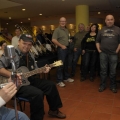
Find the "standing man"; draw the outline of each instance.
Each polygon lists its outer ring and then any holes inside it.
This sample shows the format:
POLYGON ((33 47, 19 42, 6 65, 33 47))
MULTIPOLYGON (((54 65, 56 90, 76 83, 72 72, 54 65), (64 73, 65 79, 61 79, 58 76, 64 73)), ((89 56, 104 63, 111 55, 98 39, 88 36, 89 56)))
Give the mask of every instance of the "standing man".
POLYGON ((63 87, 65 86, 65 83, 62 81, 69 82, 73 82, 74 80, 70 78, 70 74, 68 72, 68 56, 69 48, 68 50, 69 46, 69 33, 67 28, 66 30, 66 19, 65 17, 61 17, 59 23, 59 27, 55 29, 55 30, 52 37, 52 41, 56 46, 57 44, 58 59, 63 61, 63 66, 59 67, 57 70, 57 84, 58 86, 63 87))
POLYGON ((100 54, 100 64, 101 72, 100 70, 101 83, 99 88, 99 92, 100 92, 104 91, 106 87, 106 83, 108 68, 109 68, 110 85, 110 91, 111 89, 113 93, 117 93, 116 75, 116 69, 118 57, 118 55, 117 55, 120 49, 120 28, 114 25, 114 20, 115 22, 113 15, 107 15, 105 19, 106 26, 101 29, 103 30, 99 31, 96 41, 96 44, 98 51, 100 54))
POLYGON ((18 46, 18 42, 20 38, 21 34, 21 32, 20 28, 16 28, 15 31, 16 37, 15 35, 12 39, 12 43, 11 44, 15 47, 16 47, 18 46))
POLYGON ((82 23, 81 22, 78 26, 78 30, 80 30, 75 34, 74 39, 74 54, 72 66, 71 76, 73 77, 75 74, 76 66, 79 56, 80 58, 81 52, 81 42, 87 32, 85 30, 85 25, 82 23))

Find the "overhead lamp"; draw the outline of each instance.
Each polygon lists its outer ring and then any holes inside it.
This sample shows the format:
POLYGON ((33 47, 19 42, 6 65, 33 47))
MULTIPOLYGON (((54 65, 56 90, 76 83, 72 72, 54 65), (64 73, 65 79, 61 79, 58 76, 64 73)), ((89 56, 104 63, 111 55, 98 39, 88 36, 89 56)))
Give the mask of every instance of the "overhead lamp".
POLYGON ((27 19, 30 20, 30 18, 27 19))
POLYGON ((7 25, 9 24, 7 23, 6 23, 7 25))
POLYGON ((22 9, 22 11, 25 11, 27 9, 22 9))
POLYGON ((21 23, 23 23, 22 21, 21 23))
POLYGON ((61 0, 64 1, 66 0, 61 0))
POLYGON ((98 14, 101 14, 101 12, 98 12, 98 14))
POLYGON ((43 15, 41 13, 38 15, 43 15))
POLYGON ((11 19, 11 17, 8 18, 11 19))

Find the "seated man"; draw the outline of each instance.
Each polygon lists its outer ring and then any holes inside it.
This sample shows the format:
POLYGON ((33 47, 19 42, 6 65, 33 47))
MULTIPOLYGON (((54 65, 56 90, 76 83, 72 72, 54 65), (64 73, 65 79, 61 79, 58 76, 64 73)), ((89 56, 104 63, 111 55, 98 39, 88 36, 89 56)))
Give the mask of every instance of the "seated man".
MULTIPOLYGON (((7 108, 3 106, 5 104, 16 94, 17 90, 16 86, 13 82, 9 82, 6 86, 1 89, 0 90, 0 120, 16 120, 15 114, 15 110, 7 108)), ((29 118, 23 113, 19 111, 18 114, 18 120, 29 120, 29 118)))
MULTIPOLYGON (((62 113, 59 110, 60 107, 62 107, 62 103, 57 89, 55 84, 51 81, 42 79, 40 79, 40 75, 38 73, 37 75, 33 75, 30 77, 28 79, 31 85, 23 86, 18 90, 17 95, 17 96, 22 97, 28 99, 29 99, 30 103, 30 119, 33 120, 43 120, 44 114, 44 102, 43 104, 44 95, 46 95, 46 98, 49 105, 49 110, 48 114, 51 116, 59 118, 65 118, 66 116, 62 113)), ((31 36, 32 35, 28 35, 24 34, 22 35, 21 36, 18 45, 18 46, 16 49, 16 55, 14 59, 17 68, 18 68, 22 66, 26 66, 29 70, 30 71, 31 71, 38 68, 35 62, 33 54, 32 54, 28 51, 30 50, 32 46, 33 40, 31 36)), ((7 77, 10 77, 11 73, 11 72, 6 69, 10 68, 10 60, 4 55, 3 55, 0 60, 0 74, 7 77)), ((50 67, 45 67, 46 69, 42 71, 45 73, 49 72, 50 67)))

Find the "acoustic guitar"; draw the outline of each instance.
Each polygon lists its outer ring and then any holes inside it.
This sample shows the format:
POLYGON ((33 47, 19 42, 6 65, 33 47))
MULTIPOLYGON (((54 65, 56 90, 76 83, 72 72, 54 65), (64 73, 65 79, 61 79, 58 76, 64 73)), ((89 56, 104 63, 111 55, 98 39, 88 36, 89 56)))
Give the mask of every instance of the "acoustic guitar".
MULTIPOLYGON (((17 73, 20 73, 22 78, 22 85, 19 87, 23 86, 30 85, 30 83, 27 78, 36 74, 41 73, 44 71, 45 71, 46 67, 45 66, 40 68, 34 69, 36 70, 29 71, 27 67, 23 66, 22 66, 17 69, 17 73)), ((8 78, 4 76, 0 76, 0 80, 1 82, 0 83, 4 83, 2 84, 0 84, 0 88, 2 88, 7 84, 8 78)), ((63 65, 63 63, 60 59, 59 61, 57 61, 53 63, 48 65, 50 68, 59 66, 63 65)))

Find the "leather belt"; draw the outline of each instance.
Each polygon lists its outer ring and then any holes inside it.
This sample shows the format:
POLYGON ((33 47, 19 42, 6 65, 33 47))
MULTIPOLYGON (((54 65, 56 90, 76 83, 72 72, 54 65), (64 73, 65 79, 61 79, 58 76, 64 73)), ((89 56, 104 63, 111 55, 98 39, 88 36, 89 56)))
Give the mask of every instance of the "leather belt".
POLYGON ((90 50, 86 49, 86 51, 95 52, 97 50, 90 50))

